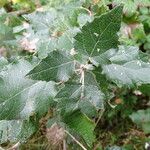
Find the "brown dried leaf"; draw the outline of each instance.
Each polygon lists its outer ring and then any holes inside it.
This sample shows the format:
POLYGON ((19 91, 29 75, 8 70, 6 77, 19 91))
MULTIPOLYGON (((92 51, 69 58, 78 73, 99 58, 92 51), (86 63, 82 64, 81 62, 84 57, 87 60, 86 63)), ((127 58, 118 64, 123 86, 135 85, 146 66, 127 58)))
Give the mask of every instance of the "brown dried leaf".
POLYGON ((47 128, 46 136, 48 140, 49 143, 53 146, 57 146, 61 144, 65 138, 65 132, 63 128, 58 126, 56 123, 54 124, 49 128, 47 128))
POLYGON ((21 48, 24 50, 31 52, 35 52, 36 47, 36 43, 37 43, 39 39, 34 39, 30 41, 26 38, 23 38, 20 42, 21 48))

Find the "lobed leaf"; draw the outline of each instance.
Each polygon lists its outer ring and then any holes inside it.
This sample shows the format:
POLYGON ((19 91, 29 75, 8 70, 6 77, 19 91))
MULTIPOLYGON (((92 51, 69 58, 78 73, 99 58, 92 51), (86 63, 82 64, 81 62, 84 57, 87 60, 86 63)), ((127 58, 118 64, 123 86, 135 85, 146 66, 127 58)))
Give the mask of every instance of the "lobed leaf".
POLYGON ((75 82, 69 82, 65 84, 65 87, 60 90, 57 94, 55 98, 62 98, 62 103, 64 103, 67 110, 74 110, 78 108, 82 110, 81 111, 87 114, 89 115, 87 116, 92 116, 93 113, 93 111, 98 111, 98 110, 103 108, 104 107, 103 105, 104 95, 99 88, 99 87, 94 74, 91 72, 85 72, 84 83, 84 88, 83 85, 81 83, 75 82), (68 102, 67 100, 65 104, 64 102, 64 98, 68 99, 68 102), (69 107, 71 106, 72 108, 69 107), (83 94, 83 98, 82 96, 83 94), (90 113, 91 111, 92 113, 90 113), (75 99, 77 100, 74 100, 75 99))
POLYGON ((1 82, 0 83, 0 120, 7 120, 25 118, 23 119, 28 119, 28 117, 33 115, 34 113, 40 117, 45 113, 46 113, 49 108, 52 103, 53 105, 53 99, 56 93, 55 83, 51 82, 41 82, 41 81, 36 83, 35 81, 28 79, 24 77, 32 68, 32 65, 28 62, 24 60, 20 60, 19 62, 15 64, 11 64, 6 67, 0 73, 1 82))
POLYGON ((105 52, 111 48, 116 48, 118 44, 118 37, 117 32, 119 31, 121 22, 122 10, 122 6, 118 6, 109 12, 100 16, 100 17, 95 18, 92 22, 88 23, 82 27, 81 32, 78 33, 75 37, 75 48, 79 54, 80 55, 82 55, 88 59, 89 57, 91 58, 99 55, 105 52))
POLYGON ((109 64, 104 64, 102 65, 103 73, 106 74, 107 77, 119 85, 134 86, 132 85, 138 84, 136 85, 146 84, 150 83, 150 75, 149 77, 150 69, 150 63, 144 60, 144 58, 140 58, 141 56, 138 49, 135 47, 131 46, 126 46, 124 47, 120 46, 118 52, 109 58, 109 64))

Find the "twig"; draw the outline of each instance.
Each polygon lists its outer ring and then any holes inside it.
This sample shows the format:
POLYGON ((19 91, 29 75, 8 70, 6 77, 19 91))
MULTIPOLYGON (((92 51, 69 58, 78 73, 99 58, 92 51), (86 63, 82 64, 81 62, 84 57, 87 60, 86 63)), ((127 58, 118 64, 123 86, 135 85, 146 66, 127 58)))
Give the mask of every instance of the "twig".
POLYGON ((63 150, 67 150, 66 145, 66 140, 63 140, 63 150))
POLYGON ((1 150, 6 150, 1 147, 0 148, 0 149, 1 150))
POLYGON ((96 122, 96 127, 99 122, 105 110, 106 109, 102 109, 102 110, 99 116, 97 121, 96 122))
POLYGON ((10 148, 6 149, 9 150, 15 150, 20 146, 20 142, 17 143, 10 148))
POLYGON ((82 84, 81 89, 81 100, 84 96, 84 94, 85 82, 84 83, 85 79, 84 81, 85 76, 84 69, 82 69, 81 74, 80 83, 82 84))
POLYGON ((84 7, 78 7, 81 9, 85 10, 90 14, 88 15, 92 16, 92 12, 88 9, 84 7))
POLYGON ((87 150, 77 139, 66 130, 65 131, 66 133, 79 145, 83 150, 87 150))
POLYGON ((7 13, 11 15, 19 16, 29 13, 29 10, 21 10, 17 11, 14 11, 7 13))
POLYGON ((118 106, 116 105, 111 104, 110 100, 108 100, 108 105, 109 103, 110 107, 114 109, 114 108, 118 106))
MULTIPOLYGON (((20 145, 20 142, 17 142, 16 144, 6 150, 16 150, 20 145)), ((0 147, 0 150, 5 150, 4 148, 0 147)))
POLYGON ((96 144, 94 148, 93 149, 93 150, 97 150, 100 146, 101 143, 97 143, 99 144, 96 144))

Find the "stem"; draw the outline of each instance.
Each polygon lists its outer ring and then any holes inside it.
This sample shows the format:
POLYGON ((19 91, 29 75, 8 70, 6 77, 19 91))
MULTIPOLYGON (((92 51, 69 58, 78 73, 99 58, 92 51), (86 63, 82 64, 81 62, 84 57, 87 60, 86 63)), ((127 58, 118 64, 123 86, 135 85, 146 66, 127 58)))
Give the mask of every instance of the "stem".
POLYGON ((115 105, 111 104, 110 100, 108 100, 108 105, 109 103, 110 107, 114 109, 117 105, 115 105))
POLYGON ((88 15, 92 16, 92 12, 88 9, 84 7, 78 7, 81 9, 85 10, 90 14, 88 15))
POLYGON ((9 14, 17 16, 23 15, 29 13, 29 10, 18 10, 20 11, 15 11, 7 13, 9 14))
POLYGON ((20 146, 20 142, 17 143, 10 148, 6 150, 15 150, 20 146))
POLYGON ((66 140, 63 140, 63 150, 67 150, 66 145, 66 140))
POLYGON ((85 82, 84 78, 85 76, 84 70, 82 70, 81 73, 81 77, 80 82, 82 83, 81 90, 81 100, 84 96, 84 92, 85 82))
POLYGON ((105 110, 106 109, 102 109, 102 110, 99 116, 97 121, 96 122, 96 127, 99 122, 105 110))
MULTIPOLYGON (((6 149, 9 150, 15 150, 20 146, 20 142, 17 143, 10 148, 6 149)), ((0 150, 5 150, 5 149, 0 146, 0 150)))
POLYGON ((87 150, 77 139, 66 130, 65 131, 66 133, 79 145, 83 150, 87 150))

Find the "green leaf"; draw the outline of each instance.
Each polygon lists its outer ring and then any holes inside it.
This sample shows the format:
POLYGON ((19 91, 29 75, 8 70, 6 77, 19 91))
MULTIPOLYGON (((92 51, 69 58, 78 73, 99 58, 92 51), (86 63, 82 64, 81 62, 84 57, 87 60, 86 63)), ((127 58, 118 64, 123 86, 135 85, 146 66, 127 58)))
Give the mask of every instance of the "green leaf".
POLYGON ((12 28, 8 26, 5 25, 3 21, 2 23, 0 20, 0 45, 1 47, 4 43, 2 42, 13 39, 14 38, 12 32, 12 28))
POLYGON ((135 0, 136 5, 141 6, 147 7, 150 6, 150 1, 148 0, 135 0))
POLYGON ((27 139, 28 138, 37 130, 37 128, 36 124, 35 124, 31 121, 13 120, 7 121, 8 120, 1 120, 0 123, 0 144, 5 143, 9 141, 10 142, 25 142, 27 139))
POLYGON ((112 63, 123 63, 138 59, 139 57, 139 51, 138 47, 130 46, 119 46, 119 50, 115 53, 116 54, 109 59, 112 63))
POLYGON ((0 70, 4 68, 8 63, 8 61, 3 57, 1 57, 0 60, 0 70))
POLYGON ((123 85, 132 86, 135 84, 139 85, 144 84, 150 83, 150 75, 149 77, 150 69, 150 64, 144 62, 139 60, 133 60, 135 61, 128 62, 122 65, 116 64, 112 64, 103 66, 103 73, 105 73, 109 79, 113 80, 113 81, 119 85, 123 85))
POLYGON ((89 147, 92 147, 92 145, 95 140, 94 130, 95 126, 93 122, 90 120, 83 114, 79 111, 77 111, 73 113, 69 116, 65 116, 64 121, 66 123, 68 127, 77 133, 81 136, 82 136, 86 143, 89 147))
POLYGON ((117 146, 111 146, 113 147, 108 147, 104 150, 123 150, 121 147, 117 146))
POLYGON ((145 58, 147 57, 145 53, 139 52, 139 51, 138 47, 132 46, 125 46, 121 45, 117 47, 119 48, 118 49, 114 49, 114 48, 108 50, 104 53, 99 56, 94 57, 94 59, 90 59, 91 62, 96 66, 100 65, 99 64, 103 66, 104 65, 112 63, 120 63, 118 64, 128 62, 130 61, 139 59, 141 56, 141 58, 143 61, 145 56, 145 58))
POLYGON ((54 96, 55 96, 57 91, 54 82, 41 82, 41 81, 36 83, 25 93, 29 96, 28 97, 26 100, 26 104, 23 109, 20 113, 21 118, 25 118, 29 117, 34 114, 39 118, 41 118, 49 109, 51 107, 55 104, 53 100, 54 96))
POLYGON ((34 31, 38 32, 42 32, 49 35, 50 31, 50 28, 51 30, 54 26, 54 25, 57 21, 56 22, 57 14, 56 10, 53 9, 49 11, 39 12, 37 11, 27 15, 22 16, 29 21, 31 23, 34 30, 34 31))
POLYGON ((19 18, 14 15, 11 15, 11 12, 10 14, 5 12, 4 10, 0 10, 3 12, 0 12, 1 16, 0 14, 0 46, 4 46, 6 41, 13 40, 14 38, 13 31, 12 27, 13 27, 20 24, 21 22, 19 18))
POLYGON ((0 73, 0 77, 2 81, 0 83, 0 119, 2 120, 19 119, 21 118, 28 119, 28 117, 33 115, 35 114, 39 117, 46 113, 49 108, 53 102, 53 97, 55 96, 56 92, 55 84, 52 82, 47 82, 49 83, 43 82, 36 82, 31 80, 24 77, 33 67, 30 63, 24 60, 20 60, 19 62, 15 64, 11 64, 6 67, 0 73))
POLYGON ((120 46, 118 52, 108 59, 111 61, 108 64, 102 65, 104 75, 105 73, 107 77, 112 80, 119 85, 134 86, 132 85, 138 84, 136 85, 146 84, 150 83, 150 75, 149 77, 150 69, 150 64, 147 62, 142 61, 142 59, 144 60, 144 58, 143 57, 141 60, 142 55, 140 55, 139 50, 135 47, 126 46, 124 47, 120 46))
POLYGON ((131 17, 136 11, 137 7, 136 3, 134 1, 130 0, 126 1, 127 0, 113 0, 113 4, 116 5, 123 4, 124 5, 124 9, 123 10, 126 14, 126 15, 131 17))
POLYGON ((150 84, 145 84, 147 85, 143 85, 139 87, 139 89, 144 95, 149 96, 150 96, 150 91, 149 93, 150 89, 150 84))
POLYGON ((100 16, 100 17, 95 18, 92 22, 88 23, 82 27, 81 32, 78 33, 75 37, 75 48, 79 54, 79 55, 83 55, 83 57, 87 57, 88 60, 89 56, 91 58, 99 55, 105 52, 109 49, 112 48, 116 48, 118 43, 118 37, 117 32, 119 31, 121 22, 122 10, 122 6, 118 6, 109 12, 100 16))
POLYGON ((78 22, 81 27, 84 26, 87 22, 91 22, 93 19, 92 17, 87 14, 80 14, 78 17, 78 22))
POLYGON ((131 114, 130 117, 134 123, 135 123, 143 129, 146 134, 149 133, 150 133, 150 127, 149 129, 150 125, 150 114, 149 116, 150 112, 150 109, 149 108, 145 110, 138 110, 138 111, 131 114))
POLYGON ((73 59, 68 56, 69 55, 61 54, 64 52, 57 51, 53 51, 44 59, 32 70, 27 74, 27 76, 35 80, 39 80, 50 81, 52 80, 57 81, 66 81, 70 78, 74 71, 74 63, 73 59))
POLYGON ((70 51, 73 47, 73 43, 74 41, 73 37, 75 36, 78 31, 78 28, 70 28, 70 29, 64 32, 61 36, 56 38, 57 37, 46 38, 40 37, 40 39, 38 43, 37 48, 38 57, 41 59, 42 59, 48 56, 48 52, 49 53, 57 49, 62 50, 70 51))
POLYGON ((85 113, 89 116, 92 116, 94 110, 94 112, 100 110, 98 109, 103 109, 104 105, 103 106, 104 95, 100 90, 94 74, 91 72, 85 72, 84 83, 84 88, 83 85, 81 83, 77 82, 72 82, 72 81, 65 84, 65 87, 60 90, 57 94, 55 98, 62 98, 62 103, 64 103, 64 98, 67 98, 68 100, 65 107, 68 107, 68 109, 70 108, 69 105, 74 107, 76 107, 71 109, 73 110, 77 108, 81 109, 81 111, 85 113), (75 99, 77 100, 72 100, 75 99), (90 111, 88 111, 89 109, 90 111), (91 113, 89 112, 93 112, 91 113))

